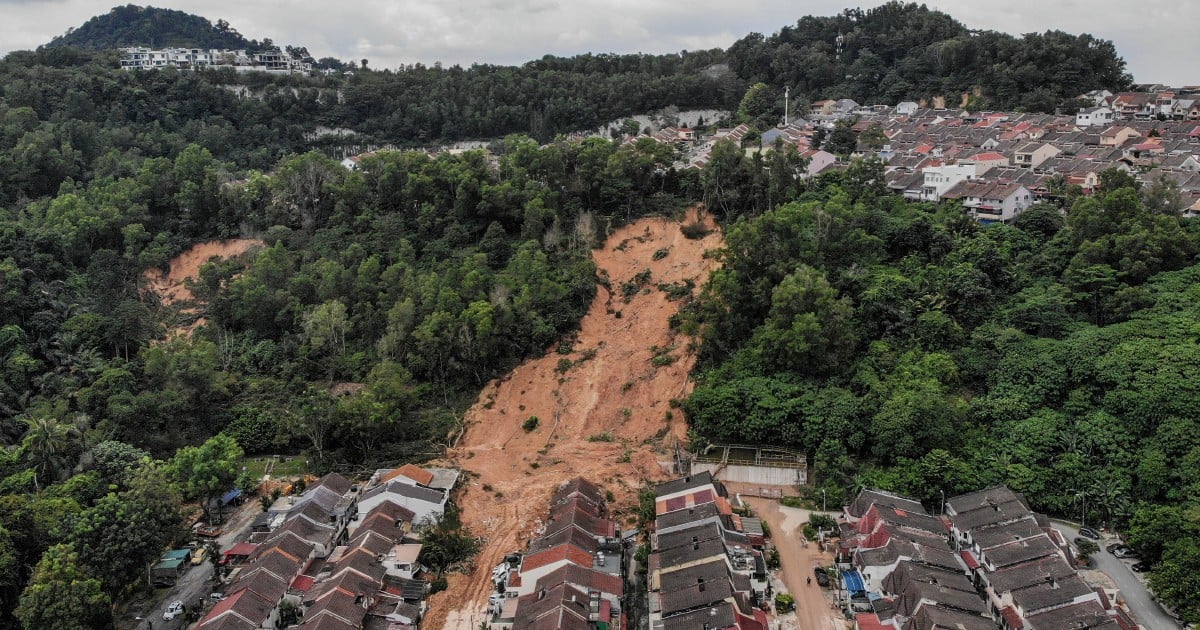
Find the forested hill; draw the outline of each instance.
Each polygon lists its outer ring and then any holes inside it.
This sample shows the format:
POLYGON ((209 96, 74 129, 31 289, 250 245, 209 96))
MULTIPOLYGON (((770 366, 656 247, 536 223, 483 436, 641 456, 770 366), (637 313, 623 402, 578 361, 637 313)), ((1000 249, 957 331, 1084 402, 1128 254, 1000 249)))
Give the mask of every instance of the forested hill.
POLYGON ((892 2, 870 10, 849 9, 834 17, 808 16, 768 37, 752 32, 727 50, 730 67, 744 80, 780 87, 789 86, 804 98, 851 98, 861 103, 893 103, 945 95, 954 106, 960 93, 975 94, 970 108, 1017 109, 1047 112, 1086 91, 1101 88, 1117 91, 1132 82, 1111 41, 1054 31, 1017 37, 996 31, 972 31, 949 15, 913 3, 892 2))
MULTIPOLYGON (((1092 89, 1122 90, 1132 81, 1111 42, 1057 31, 1019 37, 991 31, 972 31, 948 15, 919 5, 893 2, 867 11, 852 9, 831 17, 808 16, 770 36, 751 33, 725 50, 684 51, 676 54, 586 54, 569 57, 547 56, 516 67, 478 64, 469 67, 415 64, 396 69, 362 68, 354 77, 329 77, 321 85, 343 89, 344 98, 305 103, 305 119, 292 122, 293 129, 320 124, 350 128, 380 143, 411 144, 526 133, 543 142, 563 133, 593 128, 615 119, 671 106, 735 110, 750 86, 763 81, 766 109, 758 119, 769 125, 782 113, 783 88, 790 87, 796 112, 808 102, 826 98, 851 98, 866 105, 945 96, 954 105, 963 93, 972 95, 970 108, 1042 111, 1073 107, 1075 97, 1092 89)), ((227 24, 173 11, 128 5, 92 19, 79 28, 54 40, 50 45, 102 49, 128 44, 175 45, 239 48, 272 45, 268 42, 247 41, 227 24)), ((222 83, 260 80, 225 76, 222 83)))
POLYGON ((91 50, 104 50, 127 46, 186 47, 225 49, 252 49, 259 46, 259 42, 248 40, 223 20, 218 20, 215 25, 205 18, 177 10, 131 5, 113 7, 109 13, 93 17, 79 27, 53 39, 47 46, 67 46, 91 50))

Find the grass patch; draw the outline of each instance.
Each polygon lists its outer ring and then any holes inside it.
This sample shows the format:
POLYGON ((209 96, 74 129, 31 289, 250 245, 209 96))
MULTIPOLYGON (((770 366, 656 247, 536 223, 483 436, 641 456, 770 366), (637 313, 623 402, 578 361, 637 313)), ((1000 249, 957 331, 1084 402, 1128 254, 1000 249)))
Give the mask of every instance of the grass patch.
POLYGON ((614 438, 611 431, 606 431, 601 433, 592 435, 587 438, 589 442, 613 442, 614 438))
POLYGON ((676 349, 675 345, 661 347, 654 345, 650 349, 653 354, 651 361, 652 365, 656 367, 662 367, 671 365, 677 361, 678 357, 670 353, 676 349))
POLYGON ((270 473, 273 478, 304 475, 309 473, 305 457, 299 456, 259 456, 244 459, 243 464, 246 468, 249 476, 254 479, 261 479, 266 473, 269 462, 275 461, 270 473))
POLYGON ((661 260, 665 258, 669 255, 669 248, 663 248, 655 251, 652 256, 652 260, 656 261, 661 260))
POLYGON ((522 429, 527 432, 531 432, 535 430, 539 427, 540 423, 540 419, 535 415, 531 416, 522 423, 522 429))

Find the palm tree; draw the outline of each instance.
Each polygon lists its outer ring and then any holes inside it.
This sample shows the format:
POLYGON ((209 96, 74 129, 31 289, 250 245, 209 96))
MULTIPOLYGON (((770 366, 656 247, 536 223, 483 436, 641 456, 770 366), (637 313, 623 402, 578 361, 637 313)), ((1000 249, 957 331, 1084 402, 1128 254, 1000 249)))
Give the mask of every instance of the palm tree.
POLYGON ((33 466, 36 473, 35 484, 41 479, 56 481, 61 478, 63 472, 69 468, 68 458, 78 432, 72 424, 61 422, 52 416, 41 415, 21 420, 27 428, 22 444, 22 450, 33 466))

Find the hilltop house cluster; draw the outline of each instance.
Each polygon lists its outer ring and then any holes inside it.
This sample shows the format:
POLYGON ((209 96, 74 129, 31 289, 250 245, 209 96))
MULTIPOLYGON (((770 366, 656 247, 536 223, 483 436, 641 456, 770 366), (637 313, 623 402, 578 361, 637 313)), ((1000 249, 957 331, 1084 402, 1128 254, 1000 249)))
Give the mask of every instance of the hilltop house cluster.
POLYGON ((930 630, 946 628, 965 630, 1056 630, 1079 627, 1097 630, 1137 630, 1126 610, 1116 605, 1117 591, 1089 585, 1077 574, 1072 549, 1044 516, 1031 511, 1023 495, 1001 486, 947 499, 937 515, 931 515, 917 500, 877 490, 863 490, 843 512, 836 558, 849 603, 855 614, 856 630, 930 630))
POLYGON ((490 627, 499 630, 531 630, 549 628, 568 630, 623 629, 629 626, 622 606, 625 572, 624 546, 616 522, 608 518, 605 498, 597 486, 580 477, 564 483, 553 493, 547 518, 525 552, 512 554, 492 572, 496 593, 489 599, 490 627))
MULTIPOLYGON (((1178 185, 1182 201, 1178 211, 1186 217, 1200 213, 1200 87, 1139 86, 1141 91, 1118 93, 1095 91, 1080 97, 1094 104, 1071 115, 1056 115, 925 108, 912 101, 890 106, 863 106, 848 98, 814 102, 803 118, 761 134, 761 142, 747 150, 770 150, 777 141, 796 148, 809 161, 803 176, 811 177, 842 166, 838 157, 814 144, 818 133, 827 134, 839 120, 851 119, 859 140, 852 157, 876 157, 884 162, 889 190, 914 201, 959 202, 968 214, 983 223, 1010 221, 1034 203, 1060 199, 1066 186, 1079 186, 1083 194, 1092 194, 1100 184, 1100 174, 1109 168, 1128 172, 1144 185, 1164 178, 1178 185), (877 127, 883 143, 866 141, 862 133, 877 127)), ((656 141, 674 145, 683 153, 677 168, 704 168, 714 145, 725 138, 741 145, 752 130, 744 124, 701 138, 692 129, 672 127, 661 129, 649 136, 656 141)))
POLYGON ((200 630, 233 630, 282 627, 281 615, 286 607, 299 614, 299 629, 344 629, 381 628, 403 630, 416 628, 425 608, 424 601, 429 589, 418 560, 421 547, 419 531, 443 514, 450 493, 458 479, 458 471, 447 469, 426 469, 408 464, 402 468, 378 471, 363 488, 336 473, 326 475, 298 496, 282 496, 252 523, 250 537, 224 552, 226 595, 194 627, 200 630))
POLYGON ((766 630, 770 627, 766 609, 770 591, 763 549, 766 545, 761 520, 736 514, 724 486, 707 471, 658 484, 655 488, 655 523, 650 538, 651 552, 648 559, 647 576, 649 628, 653 630, 766 630))
POLYGON ((250 53, 245 50, 182 48, 153 49, 145 47, 128 47, 119 49, 121 53, 120 66, 125 70, 160 69, 170 67, 195 70, 209 68, 231 68, 238 72, 258 71, 284 74, 299 73, 306 74, 312 70, 312 65, 277 49, 250 53))

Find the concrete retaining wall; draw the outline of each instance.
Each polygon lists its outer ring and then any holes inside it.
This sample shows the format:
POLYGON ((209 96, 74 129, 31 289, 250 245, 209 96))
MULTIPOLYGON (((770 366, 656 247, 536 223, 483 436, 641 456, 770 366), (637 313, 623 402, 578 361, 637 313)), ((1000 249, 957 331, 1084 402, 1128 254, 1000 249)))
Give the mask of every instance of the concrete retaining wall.
POLYGON ((722 481, 757 484, 793 486, 799 484, 807 484, 806 470, 798 468, 786 468, 733 464, 728 464, 723 467, 719 464, 696 462, 692 466, 692 474, 707 472, 713 473, 714 477, 722 481))

